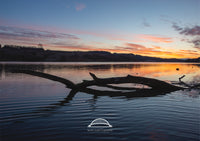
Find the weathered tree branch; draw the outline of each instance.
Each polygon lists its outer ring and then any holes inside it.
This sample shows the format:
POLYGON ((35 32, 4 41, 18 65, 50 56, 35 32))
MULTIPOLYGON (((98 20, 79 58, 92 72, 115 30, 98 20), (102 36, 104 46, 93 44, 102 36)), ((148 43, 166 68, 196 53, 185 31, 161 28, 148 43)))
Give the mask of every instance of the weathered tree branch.
POLYGON ((145 85, 149 86, 153 89, 168 89, 179 90, 183 88, 181 87, 175 86, 163 81, 151 78, 147 78, 143 77, 133 76, 129 75, 125 77, 118 77, 106 78, 100 79, 102 78, 98 78, 94 75, 96 74, 91 73, 90 74, 94 80, 98 85, 113 84, 130 83, 136 83, 145 85))
POLYGON ((75 86, 75 84, 69 80, 56 76, 49 74, 35 71, 29 70, 12 70, 13 73, 23 73, 31 75, 40 77, 48 79, 59 82, 64 84, 69 88, 73 89, 75 86))
MULTIPOLYGON (((33 71, 31 70, 14 70, 11 72, 16 73, 23 73, 44 78, 55 81, 59 82, 66 85, 66 87, 71 89, 71 90, 67 96, 67 97, 62 100, 52 104, 50 106, 44 107, 43 107, 39 110, 33 113, 39 113, 42 111, 52 111, 70 102, 77 93, 78 92, 82 92, 94 95, 94 97, 101 96, 111 96, 109 97, 122 96, 127 98, 136 97, 148 97, 160 95, 164 95, 164 94, 179 90, 185 89, 185 88, 173 85, 163 81, 155 79, 142 77, 128 75, 125 77, 120 77, 102 78, 98 78, 95 74, 91 73, 90 74, 93 79, 94 80, 83 80, 83 82, 76 84, 75 85, 72 81, 60 77, 45 73, 33 71), (111 84, 121 84, 123 83, 129 83, 140 84, 149 86, 149 88, 144 88, 126 87, 114 86, 111 84), (101 86, 109 88, 115 89, 115 91, 95 90, 97 89, 88 88, 91 86, 101 86)), ((199 88, 200 84, 198 84, 191 86, 181 81, 181 79, 185 77, 185 75, 179 78, 179 84, 181 84, 187 87, 188 88, 199 88)))
POLYGON ((11 72, 18 73, 23 73, 32 75, 48 79, 59 82, 65 84, 68 88, 72 89, 72 90, 68 96, 68 99, 71 99, 78 91, 83 92, 90 94, 97 95, 121 96, 132 97, 139 97, 154 96, 164 94, 170 92, 180 90, 185 88, 177 86, 176 86, 160 80, 155 79, 128 75, 125 77, 120 77, 102 78, 98 78, 95 74, 91 73, 90 74, 93 79, 94 80, 83 80, 83 82, 76 84, 75 84, 69 80, 56 76, 40 72, 33 71, 29 70, 15 70, 11 72), (150 87, 150 89, 144 88, 125 87, 113 86, 110 84, 120 84, 122 83, 134 83, 146 85, 150 87), (104 91, 96 90, 91 88, 87 88, 90 86, 102 86, 118 90, 120 91, 104 91), (127 91, 122 91, 125 90, 127 91))

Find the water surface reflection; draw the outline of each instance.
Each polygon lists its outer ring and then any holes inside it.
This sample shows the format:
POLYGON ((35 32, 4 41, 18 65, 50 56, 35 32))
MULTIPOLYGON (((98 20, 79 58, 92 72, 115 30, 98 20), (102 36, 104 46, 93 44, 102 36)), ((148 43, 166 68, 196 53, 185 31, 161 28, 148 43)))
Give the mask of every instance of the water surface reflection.
POLYGON ((199 90, 192 90, 178 91, 161 96, 145 98, 132 98, 99 96, 89 95, 81 92, 77 93, 73 100, 67 96, 70 90, 62 84, 45 79, 24 74, 9 73, 11 69, 19 69, 19 68, 35 70, 63 77, 77 83, 83 80, 92 80, 88 73, 92 72, 101 77, 124 76, 128 74, 155 78, 168 81, 177 81, 180 76, 186 75, 183 81, 188 83, 199 82, 200 70, 200 64, 162 63, 75 63, 77 64, 69 63, 0 63, 0 125, 1 129, 0 140, 67 140, 139 140, 156 140, 181 141, 185 140, 198 141, 200 136, 199 132, 200 128, 200 105, 199 90), (112 132, 88 132, 87 126, 93 119, 102 117, 108 120, 113 126, 112 132), (179 71, 175 70, 179 67, 179 71))

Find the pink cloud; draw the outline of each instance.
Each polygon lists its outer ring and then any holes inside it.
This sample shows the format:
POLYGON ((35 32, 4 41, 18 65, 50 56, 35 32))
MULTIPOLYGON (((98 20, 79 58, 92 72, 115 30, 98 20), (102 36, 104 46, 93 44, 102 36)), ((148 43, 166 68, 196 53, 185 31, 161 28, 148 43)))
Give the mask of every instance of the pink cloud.
MULTIPOLYGON (((89 35, 97 37, 102 37, 106 39, 119 41, 126 42, 148 42, 165 43, 169 43, 173 42, 172 38, 168 37, 157 36, 153 35, 141 34, 136 35, 132 34, 133 35, 126 34, 122 34, 118 32, 113 31, 112 33, 100 31, 96 31, 77 29, 71 29, 63 28, 48 26, 32 25, 28 25, 20 23, 17 21, 8 21, 4 19, 0 19, 0 25, 6 26, 10 26, 20 28, 26 28, 32 30, 37 30, 42 32, 46 31, 51 32, 63 33, 70 34, 76 34, 89 35), (15 24, 12 24, 13 23, 15 24)), ((77 11, 80 10, 78 11, 82 10, 81 7, 83 8, 87 7, 84 4, 76 3, 76 7, 77 11)))
POLYGON ((199 52, 191 50, 173 50, 167 51, 159 50, 162 48, 158 46, 154 46, 151 48, 146 47, 142 45, 130 43, 126 43, 125 46, 126 47, 120 47, 121 50, 126 50, 130 52, 131 53, 142 55, 152 56, 153 57, 170 58, 197 58, 200 54, 199 52))
POLYGON ((159 46, 157 46, 153 45, 154 48, 160 50, 158 49, 163 49, 159 46))
POLYGON ((86 5, 82 3, 76 3, 75 7, 76 11, 80 11, 84 9, 85 7, 86 9, 86 5))
POLYGON ((117 33, 113 32, 114 33, 110 33, 99 31, 84 30, 80 29, 62 28, 50 26, 32 25, 23 24, 18 22, 19 21, 8 21, 4 19, 0 19, 0 26, 8 26, 16 28, 22 28, 26 29, 35 30, 43 32, 49 31, 48 32, 64 33, 67 34, 75 34, 79 35, 79 34, 83 35, 87 35, 104 38, 106 39, 119 41, 128 42, 133 42, 132 37, 132 35, 128 36, 130 35, 125 34, 121 35, 117 33))
POLYGON ((173 42, 172 38, 168 37, 161 37, 152 35, 148 35, 142 34, 141 35, 137 35, 137 38, 144 40, 150 41, 158 43, 158 42, 165 43, 169 43, 173 42))

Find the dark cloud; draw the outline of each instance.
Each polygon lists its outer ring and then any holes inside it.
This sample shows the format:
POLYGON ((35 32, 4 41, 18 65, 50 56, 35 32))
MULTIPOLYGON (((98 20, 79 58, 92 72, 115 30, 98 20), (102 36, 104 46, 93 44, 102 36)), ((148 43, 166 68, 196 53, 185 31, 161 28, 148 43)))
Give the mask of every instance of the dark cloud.
POLYGON ((179 33, 182 34, 194 36, 195 35, 200 35, 200 26, 195 26, 192 28, 185 28, 179 33))
POLYGON ((180 31, 182 31, 184 29, 178 26, 178 25, 174 23, 172 26, 175 30, 180 31))
POLYGON ((200 35, 200 26, 196 25, 192 27, 183 27, 185 28, 178 26, 175 22, 172 26, 173 28, 181 34, 184 35, 188 35, 193 36, 200 35))
POLYGON ((194 48, 198 49, 200 52, 200 37, 195 39, 194 39, 190 41, 189 42, 194 44, 194 48))
POLYGON ((147 22, 145 18, 144 17, 142 25, 146 27, 151 27, 150 23, 147 22))
POLYGON ((196 47, 200 47, 200 38, 198 39, 196 39, 192 40, 192 44, 193 42, 196 47))
POLYGON ((79 38, 73 35, 69 34, 61 33, 57 33, 45 31, 42 31, 27 29, 15 27, 4 26, 0 26, 0 35, 1 37, 10 38, 20 37, 33 38, 43 38, 45 39, 56 38, 60 39, 59 38, 65 39, 63 38, 70 39, 79 39, 79 38))
POLYGON ((177 31, 180 33, 178 34, 185 35, 184 39, 181 40, 187 42, 189 43, 192 43, 196 49, 200 50, 200 26, 196 25, 192 27, 184 27, 184 28, 179 26, 175 23, 173 23, 172 27, 177 31), (190 38, 187 38, 188 37, 190 38))

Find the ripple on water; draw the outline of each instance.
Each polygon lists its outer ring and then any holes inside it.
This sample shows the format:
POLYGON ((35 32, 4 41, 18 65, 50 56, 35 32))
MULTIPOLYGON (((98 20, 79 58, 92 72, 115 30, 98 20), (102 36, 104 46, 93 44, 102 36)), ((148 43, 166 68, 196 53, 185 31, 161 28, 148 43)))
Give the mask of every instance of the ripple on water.
MULTIPOLYGON (((199 91, 195 90, 189 91, 179 91, 160 96, 144 98, 130 98, 128 99, 122 96, 121 97, 95 96, 80 92, 70 101, 66 101, 66 95, 68 94, 69 90, 59 83, 51 83, 50 81, 39 78, 33 79, 33 77, 28 75, 19 77, 12 75, 12 77, 7 76, 7 80, 4 82, 0 81, 1 86, 6 87, 0 89, 0 121, 1 131, 0 138, 3 140, 27 140, 31 141, 40 140, 44 141, 47 140, 108 140, 135 140, 139 141, 146 140, 160 140, 181 141, 185 140, 194 141, 198 141, 200 136, 200 104, 199 91), (91 131, 87 127, 95 118, 106 118, 113 127, 111 130, 91 131)), ((81 69, 74 68, 73 66, 61 68, 55 70, 48 66, 47 72, 71 78, 74 71, 77 77, 73 80, 78 82, 83 78, 87 78, 86 74, 88 75, 88 69, 86 66, 81 69)), ((111 76, 109 75, 118 76, 130 72, 131 67, 134 67, 134 73, 139 66, 135 67, 134 66, 114 68, 107 70, 96 69, 96 71, 103 76, 111 76)), ((148 65, 144 65, 139 68, 148 71, 148 67, 153 68, 148 65)))

